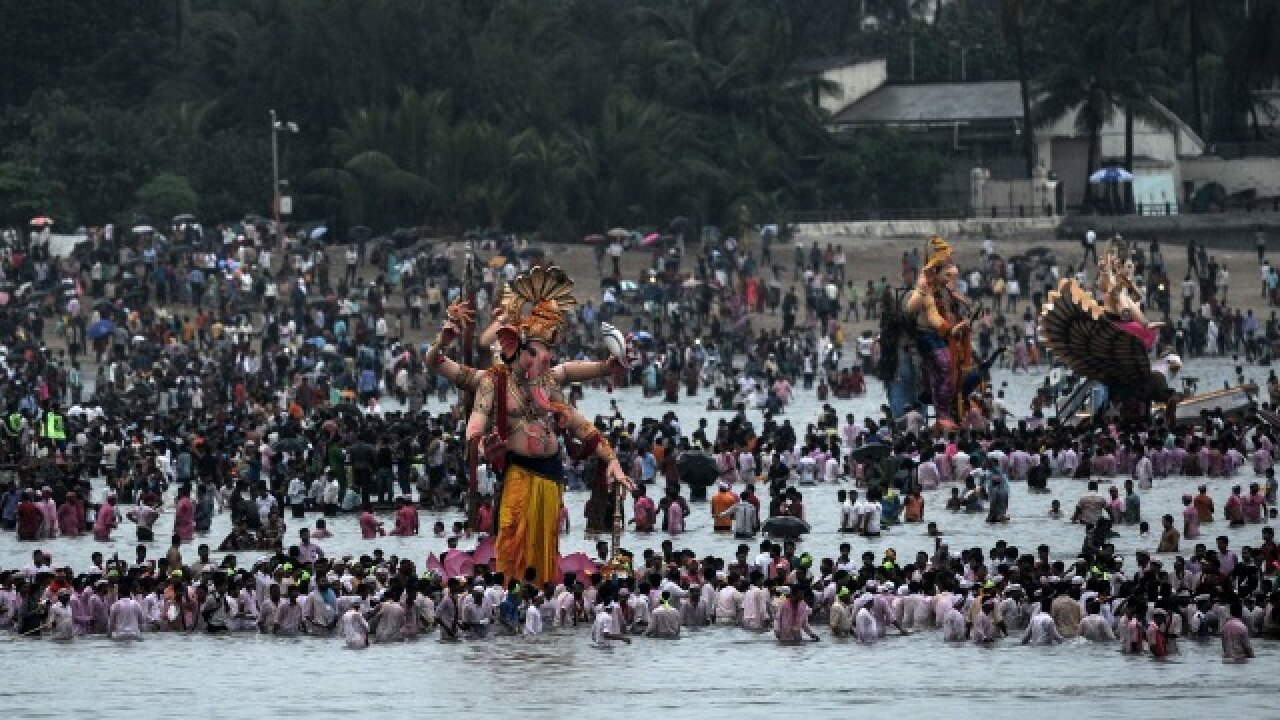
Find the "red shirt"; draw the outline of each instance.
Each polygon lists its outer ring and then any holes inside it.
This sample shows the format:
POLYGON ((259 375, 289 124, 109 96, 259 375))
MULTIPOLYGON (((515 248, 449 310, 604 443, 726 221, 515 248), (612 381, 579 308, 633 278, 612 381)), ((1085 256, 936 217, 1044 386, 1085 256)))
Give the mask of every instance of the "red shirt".
POLYGON ((647 496, 643 496, 634 501, 634 518, 637 531, 652 531, 656 520, 656 507, 651 499, 647 496))
POLYGON ((17 509, 16 528, 18 539, 23 540, 35 540, 43 523, 43 514, 34 502, 25 501, 20 503, 17 509))
POLYGON ((377 537, 379 528, 379 524, 376 518, 371 512, 365 511, 360 514, 359 518, 359 522, 363 539, 372 539, 377 537))

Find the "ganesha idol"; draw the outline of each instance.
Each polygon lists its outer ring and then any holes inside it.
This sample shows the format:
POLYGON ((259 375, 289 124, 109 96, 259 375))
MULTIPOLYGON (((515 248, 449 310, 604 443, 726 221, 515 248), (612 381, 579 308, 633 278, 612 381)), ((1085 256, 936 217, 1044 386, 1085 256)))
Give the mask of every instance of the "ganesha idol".
POLYGON ((1123 245, 1112 248, 1099 262, 1097 288, 1102 298, 1101 303, 1073 278, 1064 278, 1048 295, 1040 316, 1039 329, 1041 337, 1059 359, 1077 374, 1106 386, 1111 400, 1144 408, 1152 401, 1165 403, 1176 395, 1169 384, 1170 370, 1180 364, 1169 359, 1154 367, 1149 354, 1159 336, 1159 326, 1146 320, 1139 301, 1141 294, 1134 281, 1134 266, 1123 245))
POLYGON ((596 455, 609 482, 629 488, 632 482, 622 470, 609 443, 589 420, 567 403, 563 389, 567 384, 600 378, 623 366, 617 353, 605 361, 555 363, 555 350, 564 332, 564 313, 576 306, 572 280, 557 266, 542 266, 518 275, 507 287, 489 325, 479 336, 480 343, 493 346, 499 361, 480 371, 446 358, 443 351, 473 320, 473 311, 466 303, 456 302, 448 309, 448 319, 426 356, 427 364, 463 390, 474 392, 473 407, 466 426, 468 449, 482 453, 491 469, 502 475, 502 490, 495 547, 495 568, 509 578, 559 582, 558 518, 566 476, 560 452, 562 438, 578 458, 596 455))

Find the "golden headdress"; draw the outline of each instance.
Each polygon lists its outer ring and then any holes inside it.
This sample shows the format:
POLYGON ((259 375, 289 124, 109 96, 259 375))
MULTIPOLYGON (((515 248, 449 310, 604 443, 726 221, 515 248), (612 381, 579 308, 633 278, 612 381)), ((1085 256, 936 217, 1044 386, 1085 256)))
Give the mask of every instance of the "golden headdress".
POLYGON ((524 339, 540 341, 548 345, 554 345, 559 339, 564 323, 564 313, 578 305, 572 293, 574 283, 560 267, 552 265, 535 267, 517 276, 504 290, 501 302, 508 323, 518 327, 524 339), (526 304, 529 310, 525 314, 526 304))
POLYGON ((942 236, 934 234, 927 238, 926 260, 924 266, 925 269, 931 270, 936 269, 952 259, 952 248, 942 236))

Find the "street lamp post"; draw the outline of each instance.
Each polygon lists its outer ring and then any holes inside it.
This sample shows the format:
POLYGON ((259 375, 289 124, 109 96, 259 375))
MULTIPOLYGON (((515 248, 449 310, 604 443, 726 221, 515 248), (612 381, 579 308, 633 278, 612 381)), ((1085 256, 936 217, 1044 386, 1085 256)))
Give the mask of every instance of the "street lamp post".
POLYGON ((279 173, 278 140, 277 136, 280 131, 285 130, 292 134, 299 133, 299 126, 294 122, 290 121, 286 122, 278 120, 275 109, 270 109, 269 114, 271 121, 271 139, 272 161, 273 189, 272 193, 273 217, 278 233, 280 224, 281 208, 280 180, 279 173))
POLYGON ((982 49, 983 45, 979 43, 971 45, 965 45, 956 41, 951 41, 950 45, 959 49, 960 55, 961 83, 967 81, 967 51, 972 50, 982 49))

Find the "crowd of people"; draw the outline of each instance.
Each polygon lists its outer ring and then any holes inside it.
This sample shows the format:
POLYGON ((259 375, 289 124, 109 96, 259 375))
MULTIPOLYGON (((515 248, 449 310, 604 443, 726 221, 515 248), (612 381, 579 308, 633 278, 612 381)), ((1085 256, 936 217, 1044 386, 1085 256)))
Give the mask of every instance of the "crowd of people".
MULTIPOLYGON (((1074 512, 1086 532, 1079 552, 1054 561, 1050 545, 1022 549, 999 540, 991 546, 953 549, 938 535, 933 552, 900 559, 892 548, 855 556, 851 542, 841 543, 836 553, 819 559, 792 540, 739 544, 733 558, 701 557, 669 540, 628 558, 626 570, 602 575, 608 547, 601 545, 596 566, 540 587, 478 566, 466 575, 447 577, 377 549, 360 556, 329 557, 323 550, 323 524, 317 537, 305 526, 285 551, 249 557, 229 552, 216 561, 205 544, 187 559, 178 535, 164 557, 150 558, 144 544, 130 561, 96 552, 79 572, 36 549, 28 566, 0 572, 0 625, 17 635, 65 641, 96 635, 124 641, 173 632, 331 637, 355 649, 434 634, 442 641, 478 641, 495 634, 539 635, 582 628, 598 646, 640 637, 671 638, 713 626, 771 634, 782 644, 841 637, 872 645, 893 634, 934 631, 946 643, 1050 645, 1074 639, 1117 645, 1125 654, 1175 655, 1181 643, 1219 641, 1225 659, 1238 662, 1254 656, 1251 638, 1280 639, 1280 593, 1274 584, 1280 558, 1272 527, 1263 527, 1259 544, 1233 551, 1225 535, 1170 562, 1140 550, 1129 568, 1115 551, 1109 515, 1124 523, 1139 517, 1128 504, 1117 512, 1091 485, 1074 512)), ((898 519, 884 500, 867 510, 850 496, 841 507, 841 531, 870 535, 898 519)), ((1178 552, 1178 533, 1167 514, 1159 553, 1178 552)), ((753 535, 748 513, 733 513, 732 532, 743 538, 753 535)), ((1230 522, 1260 522, 1248 509, 1238 518, 1227 503, 1230 522)), ((985 498, 998 503, 998 481, 987 478, 985 498)), ((1213 521, 1212 503, 1188 503, 1213 521)), ((987 475, 1003 474, 1000 461, 989 456, 987 475)), ((752 504, 748 489, 732 505, 752 504)), ((879 495, 872 480, 868 496, 879 495)))
MULTIPOLYGON (((65 639, 98 633, 125 639, 163 630, 336 635, 354 647, 435 632, 447 640, 585 626, 599 645, 715 624, 772 632, 784 643, 819 637, 815 625, 865 642, 936 626, 946 641, 994 642, 1004 636, 1037 644, 1075 637, 1119 641, 1128 652, 1174 653, 1178 640, 1220 636, 1229 658, 1246 657, 1251 636, 1275 636, 1280 623, 1274 580, 1279 558, 1268 527, 1258 547, 1182 550, 1198 536, 1206 501, 1187 497, 1181 523, 1163 516, 1159 553, 1181 553, 1171 565, 1145 554, 1128 573, 1108 540, 1119 525, 1142 523, 1141 493, 1168 476, 1202 476, 1217 490, 1251 469, 1258 480, 1225 496, 1225 520, 1236 526, 1273 517, 1275 431, 1261 418, 1207 414, 1196 428, 1087 422, 1079 427, 1019 416, 991 391, 960 431, 936 436, 917 406, 900 418, 843 416, 826 399, 862 395, 879 351, 874 336, 845 337, 846 321, 876 314, 883 288, 851 277, 842 251, 797 245, 790 288, 766 232, 759 258, 732 237, 710 239, 691 255, 679 244, 655 243, 651 265, 630 281, 621 272, 622 239, 600 244, 601 300, 571 312, 565 355, 592 356, 600 320, 623 324, 640 355, 627 381, 676 405, 660 417, 625 418, 617 408, 594 419, 638 487, 627 512, 637 532, 666 532, 664 546, 633 554, 631 572, 605 575, 603 564, 540 587, 491 572, 482 564, 467 577, 448 576, 379 551, 333 559, 322 551, 326 516, 357 513, 363 538, 376 542, 389 512, 397 535, 420 535, 419 514, 465 507, 468 519, 450 533, 450 544, 493 531, 494 477, 482 466, 473 493, 458 436, 464 416, 446 381, 433 376, 411 336, 468 289, 462 278, 468 246, 498 260, 473 262, 475 303, 483 317, 505 281, 539 256, 518 238, 397 247, 331 249, 302 234, 277 236, 265 222, 206 230, 187 222, 170 235, 97 230, 68 257, 53 256, 38 240, 9 248, 3 262, 4 281, 29 288, 0 312, 4 460, 12 478, 0 492, 0 525, 24 542, 81 535, 113 541, 128 520, 139 545, 133 562, 96 554, 79 570, 35 551, 30 565, 0 573, 0 625, 22 635, 65 639), (1129 483, 1081 498, 1073 517, 1086 529, 1082 551, 1052 557, 1049 546, 950 549, 939 539, 935 552, 901 563, 891 551, 854 560, 848 543, 820 560, 791 541, 755 540, 805 534, 805 493, 842 491, 840 530, 869 537, 925 518, 924 503, 938 501, 954 512, 983 513, 995 528, 1008 521, 1011 487, 1043 492, 1053 477, 1129 483), (715 529, 746 540, 731 560, 676 549, 690 514, 711 487, 715 529), (707 406, 733 415, 684 425, 679 413, 704 385, 711 389, 707 406), (802 428, 786 416, 795 393, 813 391, 824 407, 802 428), (231 530, 222 538, 206 537, 218 513, 229 513, 231 530), (755 329, 752 317, 780 313, 780 329, 755 329), (172 538, 164 557, 148 558, 156 536, 172 538), (195 560, 183 556, 203 539, 195 560)), ((1033 308, 1059 272, 1051 259, 1003 259, 988 245, 962 290, 994 298, 976 344, 1014 347, 1008 361, 1016 371, 1049 359, 1036 347, 1033 308)), ((586 463, 567 461, 569 486, 593 492, 584 510, 588 531, 607 532, 613 504, 586 463)), ((907 253, 902 268, 908 284, 918 267, 918 253, 907 253)))

